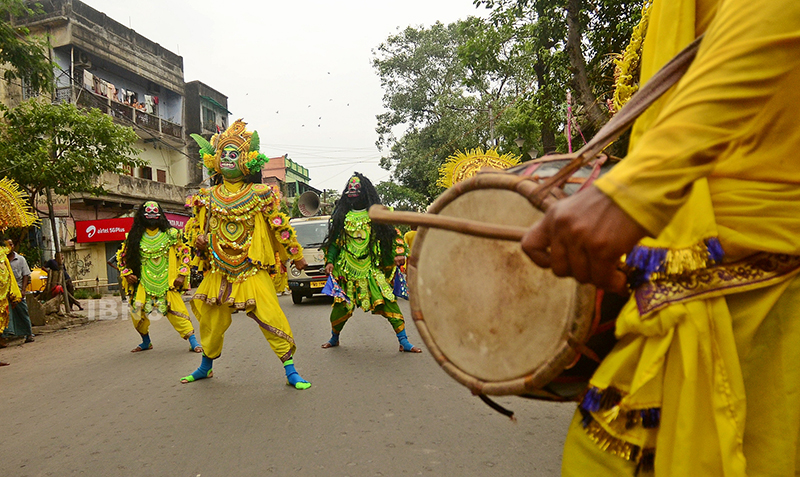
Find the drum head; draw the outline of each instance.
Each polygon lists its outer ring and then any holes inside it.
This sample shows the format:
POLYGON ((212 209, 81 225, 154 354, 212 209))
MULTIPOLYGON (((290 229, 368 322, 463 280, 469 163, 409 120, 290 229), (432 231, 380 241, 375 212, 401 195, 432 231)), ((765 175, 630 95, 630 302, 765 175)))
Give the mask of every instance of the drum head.
MULTIPOLYGON (((582 321, 590 322, 593 315, 594 287, 580 285, 572 278, 558 278, 549 270, 539 268, 523 252, 518 242, 488 239, 437 229, 421 228, 416 239, 409 274, 410 296, 415 319, 421 335, 434 355, 451 375, 469 387, 486 394, 519 394, 547 383, 560 372, 558 360, 567 364, 576 355, 566 343, 569 333, 583 333, 582 321)), ((446 203, 435 203, 431 210, 440 214, 491 223, 527 227, 541 219, 543 213, 532 206, 526 198, 514 191, 497 189, 477 189, 452 197, 441 197, 446 203)))

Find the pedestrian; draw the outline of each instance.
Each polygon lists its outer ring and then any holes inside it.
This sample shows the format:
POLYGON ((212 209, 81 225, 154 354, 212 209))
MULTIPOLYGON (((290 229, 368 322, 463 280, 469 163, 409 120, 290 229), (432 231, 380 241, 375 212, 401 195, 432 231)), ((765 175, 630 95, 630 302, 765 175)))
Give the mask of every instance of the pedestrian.
POLYGON ((21 298, 19 302, 11 304, 9 315, 8 328, 3 332, 4 337, 15 336, 25 337, 24 343, 29 343, 34 342, 34 337, 27 303, 24 297, 25 291, 30 281, 31 270, 25 258, 15 251, 15 245, 13 239, 6 239, 6 246, 8 250, 7 254, 7 258, 14 275, 17 285, 21 293, 21 298))
POLYGON ((330 316, 332 331, 331 338, 321 346, 326 349, 339 346, 339 339, 343 328, 357 306, 366 312, 383 315, 392 327, 399 342, 399 352, 422 353, 421 349, 411 344, 407 337, 403 315, 397 303, 391 282, 393 274, 397 268, 405 263, 406 250, 404 240, 397 229, 389 225, 373 223, 368 216, 368 207, 381 203, 375 188, 369 179, 356 172, 348 181, 340 199, 337 203, 331 218, 328 233, 322 245, 326 261, 325 272, 335 278, 347 298, 335 296, 330 316))
POLYGON ((156 201, 146 201, 137 209, 131 229, 117 254, 117 261, 125 290, 125 295, 130 297, 130 317, 136 330, 143 341, 130 351, 139 352, 153 349, 149 331, 150 323, 149 314, 156 309, 169 320, 173 327, 184 340, 188 340, 192 351, 199 353, 203 351, 197 340, 186 306, 181 296, 183 292, 189 285, 190 250, 183 242, 181 232, 170 225, 162 207, 156 201))
POLYGON ((192 135, 200 146, 205 166, 219 183, 208 189, 202 189, 188 201, 193 207, 194 216, 186 225, 188 241, 194 245, 198 263, 205 275, 190 304, 199 322, 204 354, 199 368, 180 381, 186 383, 213 376, 212 365, 222 352, 224 334, 230 325, 232 312, 242 311, 256 322, 273 351, 283 364, 288 385, 302 390, 312 386, 296 371, 293 359, 296 347, 289 323, 279 304, 275 287, 270 275, 284 261, 291 258, 296 268, 302 271, 307 264, 288 217, 280 212, 280 202, 276 193, 268 186, 252 183, 248 178, 256 173, 260 179, 261 166, 269 160, 258 152, 258 134, 246 130, 246 124, 240 118, 221 134, 215 134, 209 142, 197 135, 192 135))
POLYGON ((70 276, 66 269, 63 260, 63 254, 60 252, 56 252, 55 257, 44 263, 44 268, 51 271, 60 270, 64 275, 64 280, 67 288, 69 301, 69 308, 71 312, 73 304, 77 306, 79 310, 83 310, 83 308, 74 296, 74 285, 70 276))
POLYGON ((680 82, 634 124, 628 156, 591 187, 549 207, 543 219, 531 227, 521 243, 524 250, 539 266, 552 268, 554 273, 621 293, 628 284, 634 292, 616 321, 617 344, 598 368, 569 430, 563 454, 562 476, 620 476, 653 471, 655 475, 790 476, 800 473, 800 346, 800 186, 798 110, 800 106, 800 1, 753 2, 746 0, 653 0, 641 61, 641 83, 700 33, 704 35, 697 57, 680 82))

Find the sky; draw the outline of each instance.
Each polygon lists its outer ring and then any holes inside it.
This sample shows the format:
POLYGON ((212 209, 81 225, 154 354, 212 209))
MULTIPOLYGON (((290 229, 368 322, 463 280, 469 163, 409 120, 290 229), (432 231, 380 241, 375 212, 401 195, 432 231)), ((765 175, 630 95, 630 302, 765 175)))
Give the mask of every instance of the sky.
POLYGON ((211 1, 207 0, 138 0, 134 3, 117 0, 81 0, 86 4, 169 50, 183 57, 185 81, 198 80, 227 96, 231 121, 242 117, 250 129, 258 131, 262 150, 270 158, 284 155, 308 169, 314 188, 342 190, 353 171, 362 172, 375 183, 390 180, 390 172, 379 167, 381 153, 376 146, 376 116, 384 111, 379 77, 372 66, 373 51, 389 37, 408 27, 430 26, 438 21, 447 24, 472 16, 487 16, 485 8, 477 9, 470 0, 248 0, 211 1))

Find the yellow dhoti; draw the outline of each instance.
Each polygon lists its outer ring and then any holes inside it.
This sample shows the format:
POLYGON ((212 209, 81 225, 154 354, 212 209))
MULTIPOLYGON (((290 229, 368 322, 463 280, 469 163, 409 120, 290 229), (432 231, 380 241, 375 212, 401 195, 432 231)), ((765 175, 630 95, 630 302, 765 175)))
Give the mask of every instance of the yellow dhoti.
POLYGON ((256 322, 275 353, 283 362, 291 358, 296 348, 289 323, 279 305, 272 279, 267 271, 261 270, 242 282, 229 283, 223 273, 214 271, 207 273, 191 302, 192 309, 199 322, 202 347, 206 356, 212 359, 219 357, 222 351, 225 332, 231 324, 231 315, 233 311, 242 311, 256 322))

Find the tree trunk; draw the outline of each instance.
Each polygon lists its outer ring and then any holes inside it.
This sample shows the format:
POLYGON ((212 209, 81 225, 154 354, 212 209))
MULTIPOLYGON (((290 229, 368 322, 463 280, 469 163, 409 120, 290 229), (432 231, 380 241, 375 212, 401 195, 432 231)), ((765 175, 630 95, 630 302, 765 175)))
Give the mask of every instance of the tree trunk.
POLYGON ((587 65, 581 48, 582 30, 579 17, 580 7, 580 0, 568 0, 566 7, 568 32, 565 48, 568 56, 572 75, 571 85, 575 94, 575 99, 582 107, 586 122, 581 127, 588 137, 593 135, 608 121, 608 115, 606 111, 599 103, 590 86, 587 71, 587 65))
MULTIPOLYGON (((55 253, 58 254, 61 252, 60 242, 56 226, 52 198, 52 192, 49 187, 47 190, 47 201, 49 218, 53 235, 54 247, 55 253)), ((63 300, 65 308, 65 314, 70 314, 70 309, 67 286, 66 288, 65 274, 62 272, 60 275, 60 284, 62 288, 63 300)))

